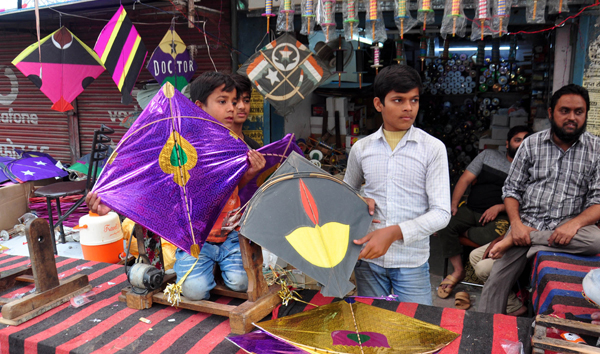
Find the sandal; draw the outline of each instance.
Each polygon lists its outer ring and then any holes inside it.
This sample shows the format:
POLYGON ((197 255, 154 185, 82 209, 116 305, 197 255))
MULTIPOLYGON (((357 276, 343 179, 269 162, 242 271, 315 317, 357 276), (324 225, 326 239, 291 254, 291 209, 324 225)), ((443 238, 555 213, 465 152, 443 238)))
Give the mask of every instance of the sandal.
POLYGON ((457 309, 466 310, 471 307, 470 295, 466 292, 459 292, 455 294, 455 306, 457 309))
POLYGON ((447 277, 442 281, 438 287, 437 291, 438 297, 442 298, 443 299, 447 298, 451 293, 452 291, 459 281, 454 277, 451 275, 447 275, 447 277), (444 285, 449 285, 446 288, 442 287, 444 285))

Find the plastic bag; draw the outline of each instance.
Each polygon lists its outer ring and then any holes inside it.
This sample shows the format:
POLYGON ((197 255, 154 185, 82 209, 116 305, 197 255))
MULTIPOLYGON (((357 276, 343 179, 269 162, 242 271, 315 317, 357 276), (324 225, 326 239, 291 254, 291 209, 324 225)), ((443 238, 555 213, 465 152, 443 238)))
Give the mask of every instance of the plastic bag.
POLYGON ((548 14, 555 14, 565 12, 569 12, 568 4, 568 0, 549 0, 548 3, 548 14))
POLYGON ((358 10, 358 0, 349 0, 343 2, 344 30, 344 38, 348 41, 352 40, 356 32, 357 35, 359 31, 357 27, 359 23, 358 10))
POLYGON ((404 34, 406 33, 416 25, 417 25, 418 21, 411 16, 409 9, 410 0, 400 0, 394 2, 394 13, 395 23, 399 31, 401 39, 403 39, 404 34))
POLYGON ((504 350, 506 354, 524 354, 523 344, 520 342, 515 342, 504 339, 501 342, 501 346, 504 350))
POLYGON ((435 16, 434 11, 431 4, 432 0, 418 0, 418 9, 417 18, 419 22, 423 23, 423 30, 426 31, 426 24, 435 24, 435 16))
POLYGON ((365 34, 366 38, 370 39, 374 42, 385 42, 387 36, 382 15, 381 8, 376 0, 364 0, 364 4, 366 9, 365 19, 366 23, 365 34))
POLYGON ((493 37, 501 37, 502 35, 507 33, 507 29, 510 17, 510 11, 512 4, 512 0, 494 0, 493 12, 492 31, 493 37))
POLYGON ((446 38, 447 34, 452 34, 453 38, 456 34, 457 35, 464 38, 466 31, 466 18, 464 12, 464 8, 463 4, 461 0, 446 0, 445 5, 444 15, 442 21, 442 25, 440 31, 443 38, 446 38))
POLYGON ((335 37, 335 30, 336 26, 335 19, 335 12, 336 0, 319 0, 319 10, 317 16, 317 21, 322 28, 325 33, 326 42, 335 37))
POLYGON ((307 36, 314 32, 315 25, 316 21, 315 22, 316 13, 315 15, 316 5, 316 0, 302 0, 301 6, 302 20, 302 27, 300 33, 307 36))
POLYGON ((541 24, 545 23, 545 9, 547 0, 528 0, 526 7, 526 17, 527 23, 536 23, 541 24))
POLYGON ((294 32, 294 14, 295 12, 292 4, 292 0, 283 0, 280 5, 277 20, 277 24, 276 28, 277 32, 294 32))

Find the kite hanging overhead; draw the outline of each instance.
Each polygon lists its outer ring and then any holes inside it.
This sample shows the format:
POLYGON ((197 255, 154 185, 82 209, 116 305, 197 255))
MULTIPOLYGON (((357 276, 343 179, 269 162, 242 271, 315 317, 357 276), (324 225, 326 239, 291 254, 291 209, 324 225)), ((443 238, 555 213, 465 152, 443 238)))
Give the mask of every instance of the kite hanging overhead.
POLYGON ((197 68, 197 63, 193 60, 185 44, 172 26, 171 26, 153 53, 148 62, 147 68, 161 86, 167 82, 171 82, 180 92, 190 82, 197 68))
POLYGON ((11 62, 40 89, 53 103, 52 109, 62 112, 73 109, 71 102, 105 70, 96 53, 88 47, 63 26, 61 28, 41 40, 38 46, 37 42, 29 46, 11 62), (38 47, 41 52, 41 63, 39 54, 38 47))
POLYGON ((308 48, 295 39, 292 35, 285 33, 253 55, 237 72, 248 77, 255 87, 271 104, 282 116, 292 111, 293 107, 300 102, 332 74, 325 68, 325 64, 308 48))
POLYGON ((120 141, 104 168, 94 188, 103 202, 113 209, 154 232, 188 253, 197 256, 209 232, 228 199, 248 168, 247 157, 248 147, 239 137, 195 105, 168 82, 160 90, 120 141))
POLYGON ((131 93, 144 62, 147 54, 147 50, 131 20, 127 16, 127 14, 122 5, 101 32, 95 45, 94 50, 98 55, 108 71, 111 73, 113 80, 121 92, 123 104, 130 104, 132 101, 131 93))
POLYGON ((372 220, 366 202, 349 186, 318 168, 297 153, 291 153, 287 159, 266 183, 262 185, 251 200, 242 217, 240 233, 255 242, 264 247, 314 279, 323 285, 321 292, 326 296, 344 297, 354 286, 349 280, 357 260, 361 247, 352 242, 365 236, 372 220))

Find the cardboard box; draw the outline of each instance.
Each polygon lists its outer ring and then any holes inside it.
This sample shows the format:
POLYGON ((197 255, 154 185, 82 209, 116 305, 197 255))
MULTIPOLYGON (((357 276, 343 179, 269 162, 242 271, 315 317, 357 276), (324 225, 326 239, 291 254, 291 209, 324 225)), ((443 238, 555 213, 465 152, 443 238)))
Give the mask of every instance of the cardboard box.
POLYGON ((527 126, 528 124, 528 117, 518 116, 514 117, 510 117, 510 122, 509 127, 511 128, 515 126, 527 126))
POLYGON ((18 223, 18 218, 29 211, 28 204, 28 200, 33 191, 34 182, 26 182, 28 183, 10 185, 0 188, 0 230, 8 230, 13 228, 18 223))
POLYGON ((507 127, 509 123, 509 119, 508 115, 506 115, 494 114, 492 117, 492 125, 495 126, 507 127))
MULTIPOLYGON (((509 129, 508 127, 504 127, 492 126, 491 129, 491 138, 495 140, 503 140, 505 143, 509 129)), ((506 144, 501 144, 504 145, 506 144)))
POLYGON ((480 138, 479 141, 479 150, 490 149, 499 149, 499 147, 504 146, 505 148, 506 142, 506 138, 502 139, 491 139, 488 137, 486 138, 480 138))

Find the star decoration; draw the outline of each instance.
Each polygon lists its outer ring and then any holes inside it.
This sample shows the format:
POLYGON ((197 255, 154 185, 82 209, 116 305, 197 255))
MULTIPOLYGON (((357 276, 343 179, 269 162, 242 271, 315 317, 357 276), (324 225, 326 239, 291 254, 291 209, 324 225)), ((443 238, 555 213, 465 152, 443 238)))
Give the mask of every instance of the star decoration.
POLYGON ((27 170, 28 171, 23 171, 23 174, 26 175, 33 176, 35 172, 34 172, 27 170))
POLYGON ((48 164, 42 161, 34 161, 35 164, 39 166, 41 165, 42 166, 46 166, 44 165, 48 164))
POLYGON ((271 85, 274 85, 275 82, 279 82, 280 80, 277 75, 277 71, 273 70, 269 68, 268 71, 268 75, 264 76, 271 81, 271 85))
POLYGON ((282 60, 290 61, 290 56, 293 52, 287 48, 287 46, 282 50, 280 51, 281 57, 282 55, 282 60))
POLYGON ((177 44, 175 42, 171 42, 173 43, 170 43, 171 50, 171 54, 178 52, 176 50, 176 48, 177 44))

